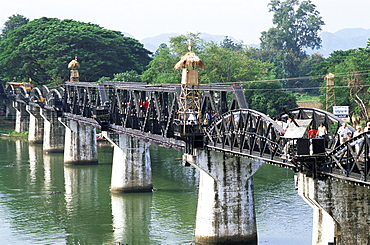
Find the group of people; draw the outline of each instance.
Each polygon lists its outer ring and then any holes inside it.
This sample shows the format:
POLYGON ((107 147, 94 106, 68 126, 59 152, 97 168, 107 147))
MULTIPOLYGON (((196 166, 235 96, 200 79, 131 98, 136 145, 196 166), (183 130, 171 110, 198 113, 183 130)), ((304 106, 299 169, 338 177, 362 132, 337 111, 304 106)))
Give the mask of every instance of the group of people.
POLYGON ((217 116, 218 116, 217 111, 216 113, 213 109, 212 113, 210 110, 208 110, 205 115, 205 116, 203 120, 203 124, 206 128, 207 127, 215 120, 216 120, 217 116))
POLYGON ((360 125, 356 126, 356 131, 355 131, 352 136, 352 132, 348 129, 347 124, 348 123, 344 123, 338 130, 338 132, 337 132, 340 138, 340 142, 341 144, 347 141, 351 138, 351 136, 355 137, 361 134, 361 133, 370 131, 370 123, 369 121, 366 125, 366 126, 362 132, 362 128, 360 125))
POLYGON ((310 139, 315 138, 327 138, 327 133, 328 135, 327 128, 323 125, 325 124, 321 123, 320 124, 317 130, 316 130, 311 124, 310 129, 307 134, 310 139))
POLYGON ((286 130, 290 127, 289 126, 293 124, 293 120, 290 116, 285 122, 282 118, 279 117, 276 117, 275 120, 276 123, 284 129, 286 130))
MULTIPOLYGON (((340 144, 342 144, 352 138, 350 137, 355 137, 361 134, 361 133, 370 131, 370 122, 368 122, 365 127, 363 132, 361 127, 360 125, 356 126, 356 130, 352 135, 352 131, 348 128, 348 124, 347 123, 343 123, 341 127, 340 126, 337 132, 338 136, 339 136, 340 144)), ((325 138, 327 141, 327 130, 323 123, 320 123, 320 125, 317 130, 311 125, 309 130, 307 134, 310 139, 315 138, 325 138)), ((361 141, 359 140, 354 143, 356 151, 357 152, 359 152, 361 141)))

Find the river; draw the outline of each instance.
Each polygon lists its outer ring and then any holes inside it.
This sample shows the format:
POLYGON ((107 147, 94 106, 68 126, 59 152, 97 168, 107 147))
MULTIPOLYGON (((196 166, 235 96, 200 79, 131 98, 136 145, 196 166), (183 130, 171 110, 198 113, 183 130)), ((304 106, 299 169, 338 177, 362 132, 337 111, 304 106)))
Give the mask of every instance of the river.
MULTIPOLYGON (((64 167, 62 153, 44 154, 41 145, 29 145, 27 141, 2 139, 0 145, 0 244, 115 244, 119 242, 130 245, 163 244, 188 244, 194 241, 194 234, 199 174, 195 168, 182 166, 180 152, 157 146, 151 146, 152 171, 154 191, 150 193, 138 194, 111 194, 109 190, 112 158, 112 148, 107 145, 99 146, 99 165, 64 167)), ((312 209, 298 195, 294 185, 293 171, 266 164, 254 175, 258 238, 260 245, 310 245, 312 230, 312 209)))

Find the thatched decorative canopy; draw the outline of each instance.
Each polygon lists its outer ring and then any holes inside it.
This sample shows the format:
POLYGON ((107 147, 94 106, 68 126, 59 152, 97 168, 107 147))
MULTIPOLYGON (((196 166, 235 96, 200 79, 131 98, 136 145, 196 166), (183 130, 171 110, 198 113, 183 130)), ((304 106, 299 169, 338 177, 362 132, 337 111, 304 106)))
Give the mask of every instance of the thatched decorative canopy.
POLYGON ((75 69, 73 68, 79 69, 80 67, 80 65, 78 61, 76 60, 78 59, 75 59, 71 61, 68 65, 68 69, 75 69))
POLYGON ((181 59, 174 67, 176 70, 182 68, 189 68, 194 69, 201 68, 205 68, 205 66, 202 60, 197 56, 196 56, 194 52, 190 51, 182 57, 181 58, 181 59))
POLYGON ((336 76, 334 74, 330 73, 328 73, 325 77, 325 79, 332 79, 336 76))

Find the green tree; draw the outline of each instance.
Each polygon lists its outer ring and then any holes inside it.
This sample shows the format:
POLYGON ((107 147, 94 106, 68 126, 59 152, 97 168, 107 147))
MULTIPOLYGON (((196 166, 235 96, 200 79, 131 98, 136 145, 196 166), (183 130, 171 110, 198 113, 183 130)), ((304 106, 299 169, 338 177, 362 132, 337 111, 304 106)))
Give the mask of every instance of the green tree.
POLYGON ((231 40, 227 40, 219 45, 212 42, 206 43, 201 39, 199 39, 199 34, 194 34, 182 35, 178 37, 171 38, 169 47, 162 45, 156 52, 153 59, 150 63, 147 70, 142 74, 142 81, 153 83, 180 83, 181 79, 181 71, 175 71, 173 67, 188 50, 188 43, 187 38, 192 39, 192 50, 202 59, 205 64, 206 69, 200 69, 199 74, 199 79, 201 83, 232 83, 244 81, 267 79, 272 79, 273 77, 270 71, 272 66, 268 63, 253 59, 249 50, 244 47, 240 44, 234 44, 231 40))
MULTIPOLYGON (((369 96, 370 78, 369 74, 370 68, 370 44, 365 48, 348 50, 346 51, 334 51, 327 59, 316 65, 313 73, 320 74, 324 74, 331 73, 335 76, 334 80, 335 102, 336 105, 342 105, 350 106, 351 115, 360 120, 369 120, 369 114, 370 100, 369 96)), ((322 84, 323 88, 321 91, 321 95, 320 99, 325 107, 326 99, 326 80, 322 84)))
POLYGON ((24 15, 15 14, 11 16, 10 16, 6 22, 4 23, 4 27, 2 30, 2 37, 6 37, 10 31, 14 30, 16 28, 26 24, 29 22, 29 19, 23 16, 24 15))
POLYGON ((351 50, 344 51, 338 50, 340 51, 334 51, 329 57, 322 61, 318 63, 313 65, 313 69, 310 73, 310 75, 315 76, 321 76, 321 84, 322 88, 320 94, 320 102, 323 104, 323 108, 326 108, 326 81, 324 81, 324 77, 329 73, 333 73, 337 77, 333 80, 336 86, 334 90, 336 95, 336 105, 349 105, 349 95, 347 87, 339 87, 341 86, 345 86, 342 80, 342 76, 339 76, 338 72, 341 73, 343 72, 348 73, 348 69, 345 67, 343 67, 343 62, 352 54, 357 51, 353 49, 351 50))
POLYGON ((265 80, 273 78, 270 71, 272 67, 270 63, 262 62, 258 60, 252 59, 250 51, 245 48, 240 47, 235 49, 236 45, 229 43, 228 48, 223 47, 225 44, 218 45, 212 42, 205 45, 204 52, 200 57, 206 65, 205 70, 201 71, 200 76, 201 83, 233 83, 243 81, 265 80))
POLYGON ((276 0, 272 0, 269 4, 270 8, 269 11, 274 12, 273 21, 274 27, 270 28, 267 32, 261 32, 261 47, 268 49, 274 49, 286 51, 290 51, 301 56, 305 54, 304 48, 320 48, 321 44, 321 39, 319 36, 319 32, 324 23, 319 15, 320 13, 316 10, 316 6, 309 0, 303 1, 299 4, 299 0, 288 0, 284 1, 276 0))
POLYGON ((144 48, 137 40, 124 36, 120 32, 104 29, 97 25, 70 20, 61 20, 54 18, 47 18, 43 17, 32 21, 15 29, 8 33, 7 37, 1 40, 0 45, 0 73, 6 80, 16 76, 19 80, 24 80, 30 78, 37 84, 59 83, 68 79, 70 73, 67 69, 67 65, 71 59, 77 55, 81 64, 80 75, 80 81, 95 81, 104 76, 110 77, 117 73, 134 70, 140 73, 144 70, 151 59, 149 56, 150 52, 144 48))
POLYGON ((238 51, 243 49, 243 45, 240 43, 236 43, 231 40, 228 36, 225 36, 225 37, 222 42, 220 46, 220 47, 231 50, 232 51, 238 51))
MULTIPOLYGON (((311 75, 314 66, 325 60, 323 56, 319 54, 316 53, 311 55, 304 59, 302 61, 299 65, 299 77, 305 77, 311 75)), ((319 87, 320 87, 322 80, 323 79, 311 78, 309 79, 307 78, 303 79, 297 79, 300 83, 300 87, 298 87, 304 91, 304 92, 309 94, 312 95, 319 95, 320 93, 319 87)))
POLYGON ((283 108, 291 109, 297 107, 296 100, 295 96, 289 92, 283 91, 280 83, 276 82, 251 82, 244 85, 245 95, 249 108, 259 111, 271 116, 275 116, 283 112, 283 108))
POLYGON ((121 73, 114 74, 113 77, 112 81, 132 82, 140 82, 141 80, 140 75, 134 70, 130 70, 132 71, 128 71, 121 73))
POLYGON ((153 58, 150 62, 146 71, 144 71, 141 77, 142 81, 145 82, 154 84, 169 83, 180 83, 181 79, 181 75, 180 72, 174 69, 174 65, 178 62, 179 58, 175 56, 171 52, 169 47, 164 44, 159 47, 156 51, 153 58))
POLYGON ((262 32, 260 39, 262 49, 274 50, 280 53, 281 61, 281 68, 284 72, 280 75, 284 78, 299 76, 299 69, 298 67, 302 59, 306 57, 305 48, 311 48, 313 49, 321 47, 321 39, 319 36, 319 32, 324 24, 322 17, 320 17, 315 5, 309 0, 302 1, 301 3, 297 0, 287 0, 283 1, 277 0, 271 0, 268 6, 270 7, 269 11, 274 12, 273 19, 274 26, 267 31, 262 32))
POLYGON ((188 52, 189 44, 191 45, 191 50, 198 55, 200 55, 203 51, 204 44, 204 40, 200 38, 200 33, 189 33, 186 35, 181 35, 174 37, 173 36, 170 40, 170 49, 173 55, 178 57, 179 58, 188 52))
POLYGON ((204 45, 204 41, 200 37, 200 33, 190 33, 186 35, 181 35, 174 37, 170 38, 170 45, 162 44, 160 46, 156 51, 154 55, 153 59, 149 64, 146 71, 142 75, 142 81, 144 82, 156 84, 171 83, 180 83, 181 79, 181 71, 174 70, 174 66, 180 59, 184 55, 189 51, 189 42, 191 45, 191 50, 198 55, 202 52, 204 45))

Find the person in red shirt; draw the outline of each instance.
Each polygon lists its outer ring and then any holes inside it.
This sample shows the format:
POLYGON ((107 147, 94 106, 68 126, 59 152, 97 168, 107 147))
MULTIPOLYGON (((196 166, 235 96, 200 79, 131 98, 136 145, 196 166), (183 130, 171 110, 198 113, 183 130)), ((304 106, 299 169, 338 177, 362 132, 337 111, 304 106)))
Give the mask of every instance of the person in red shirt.
POLYGON ((317 136, 317 130, 313 128, 312 124, 310 127, 310 130, 308 132, 308 136, 310 139, 318 137, 317 136))

